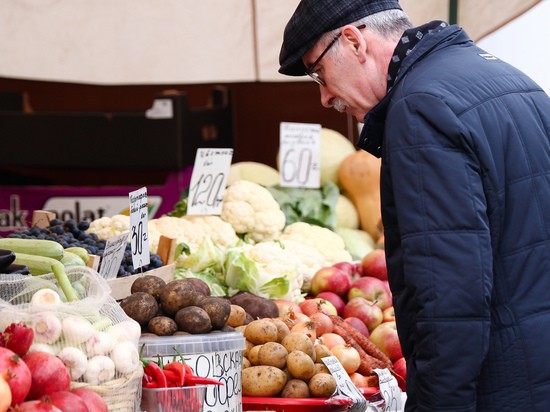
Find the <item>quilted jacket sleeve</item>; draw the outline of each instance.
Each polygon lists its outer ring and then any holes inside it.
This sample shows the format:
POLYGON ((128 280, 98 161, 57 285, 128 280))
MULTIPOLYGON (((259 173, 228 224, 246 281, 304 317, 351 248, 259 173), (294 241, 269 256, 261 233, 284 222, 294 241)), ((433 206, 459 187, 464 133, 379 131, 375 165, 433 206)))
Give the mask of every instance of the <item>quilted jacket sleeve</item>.
POLYGON ((472 137, 462 126, 460 121, 444 102, 429 94, 415 94, 393 103, 387 119, 384 157, 391 176, 389 184, 393 189, 390 195, 392 206, 389 211, 398 225, 385 228, 390 246, 388 262, 400 335, 404 353, 408 359, 408 385, 412 385, 421 411, 460 411, 475 410, 475 381, 487 350, 489 334, 490 304, 492 285, 491 241, 485 189, 472 137))

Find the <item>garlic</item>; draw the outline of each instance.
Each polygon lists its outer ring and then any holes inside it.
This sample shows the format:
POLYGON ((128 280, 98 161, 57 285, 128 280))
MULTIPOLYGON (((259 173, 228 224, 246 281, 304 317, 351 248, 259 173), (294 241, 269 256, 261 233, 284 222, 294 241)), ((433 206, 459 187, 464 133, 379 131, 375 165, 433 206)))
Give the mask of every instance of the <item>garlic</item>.
POLYGON ((63 319, 62 324, 62 329, 64 337, 67 342, 71 344, 76 345, 80 344, 88 340, 95 332, 95 331, 91 323, 86 319, 82 317, 76 316, 70 316, 63 319))
POLYGON ((87 356, 79 349, 75 347, 67 346, 62 349, 56 356, 61 359, 65 365, 70 374, 72 380, 77 380, 86 372, 88 364, 87 356))
POLYGON ((124 374, 131 373, 138 369, 141 365, 138 351, 136 347, 132 342, 128 341, 124 341, 117 344, 113 349, 110 356, 114 363, 117 371, 124 374))
POLYGON ((51 344, 56 342, 59 338, 61 336, 62 330, 61 322, 54 312, 42 312, 33 316, 31 322, 31 326, 35 334, 34 341, 40 343, 46 343, 51 344))
POLYGON ((93 385, 101 384, 102 383, 113 379, 115 374, 115 367, 114 363, 111 358, 103 355, 98 355, 88 360, 88 364, 84 376, 85 381, 93 385))
POLYGON ((86 342, 86 351, 89 357, 100 355, 108 355, 112 351, 114 342, 112 336, 106 332, 97 332, 89 338, 86 342))
POLYGON ((58 293, 54 290, 49 288, 44 288, 35 292, 32 296, 30 302, 30 306, 43 305, 51 305, 58 304, 62 302, 60 297, 58 293))

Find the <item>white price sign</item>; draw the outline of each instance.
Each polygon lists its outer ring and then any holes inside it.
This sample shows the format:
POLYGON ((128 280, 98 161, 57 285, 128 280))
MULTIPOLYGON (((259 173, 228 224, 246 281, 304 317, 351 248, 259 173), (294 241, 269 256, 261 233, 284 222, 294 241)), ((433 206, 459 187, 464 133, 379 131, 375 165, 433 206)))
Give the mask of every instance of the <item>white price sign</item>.
POLYGON ((336 392, 333 396, 338 395, 342 395, 352 399, 353 403, 351 407, 348 411, 357 412, 363 412, 366 410, 367 402, 364 396, 358 388, 354 385, 349 376, 336 356, 329 356, 321 359, 327 367, 336 380, 337 385, 336 392))
POLYGON ((384 399, 385 403, 384 412, 398 412, 402 411, 402 402, 401 391, 399 387, 396 379, 391 373, 388 369, 374 369, 374 372, 378 374, 379 380, 379 385, 381 394, 384 399))
POLYGON ((281 122, 280 129, 279 166, 280 174, 280 185, 284 187, 316 188, 320 188, 320 140, 321 124, 315 124, 295 123, 281 122))
POLYGON ((99 272, 104 278, 109 279, 116 278, 122 261, 128 240, 129 233, 125 232, 106 241, 103 257, 102 258, 99 272))
POLYGON ((134 269, 137 269, 150 263, 150 252, 148 234, 148 199, 146 186, 142 188, 129 193, 130 213, 130 226, 131 230, 130 235, 132 258, 134 269))
POLYGON ((229 169, 232 161, 233 149, 229 148, 202 148, 197 150, 189 191, 187 211, 187 215, 220 215, 222 211, 222 205, 229 169))

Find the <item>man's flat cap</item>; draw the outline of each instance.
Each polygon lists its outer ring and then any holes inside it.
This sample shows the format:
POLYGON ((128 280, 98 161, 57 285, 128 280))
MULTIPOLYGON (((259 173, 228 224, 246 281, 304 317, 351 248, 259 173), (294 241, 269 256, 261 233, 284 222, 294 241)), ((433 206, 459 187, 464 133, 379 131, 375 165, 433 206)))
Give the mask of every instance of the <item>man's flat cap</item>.
POLYGON ((286 26, 279 58, 280 67, 279 72, 286 75, 295 76, 305 75, 306 68, 302 61, 303 55, 309 51, 323 34, 372 14, 391 9, 401 9, 397 0, 302 0, 299 4, 286 26))

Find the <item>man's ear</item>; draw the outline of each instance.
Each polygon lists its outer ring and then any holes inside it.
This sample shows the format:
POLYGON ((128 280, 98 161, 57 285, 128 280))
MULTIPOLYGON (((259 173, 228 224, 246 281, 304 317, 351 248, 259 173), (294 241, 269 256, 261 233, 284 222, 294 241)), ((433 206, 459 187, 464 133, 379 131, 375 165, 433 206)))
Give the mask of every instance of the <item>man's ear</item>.
POLYGON ((366 55, 366 42, 360 30, 352 25, 346 25, 342 30, 342 36, 344 43, 345 47, 349 47, 352 48, 353 53, 360 57, 364 59, 366 55))

